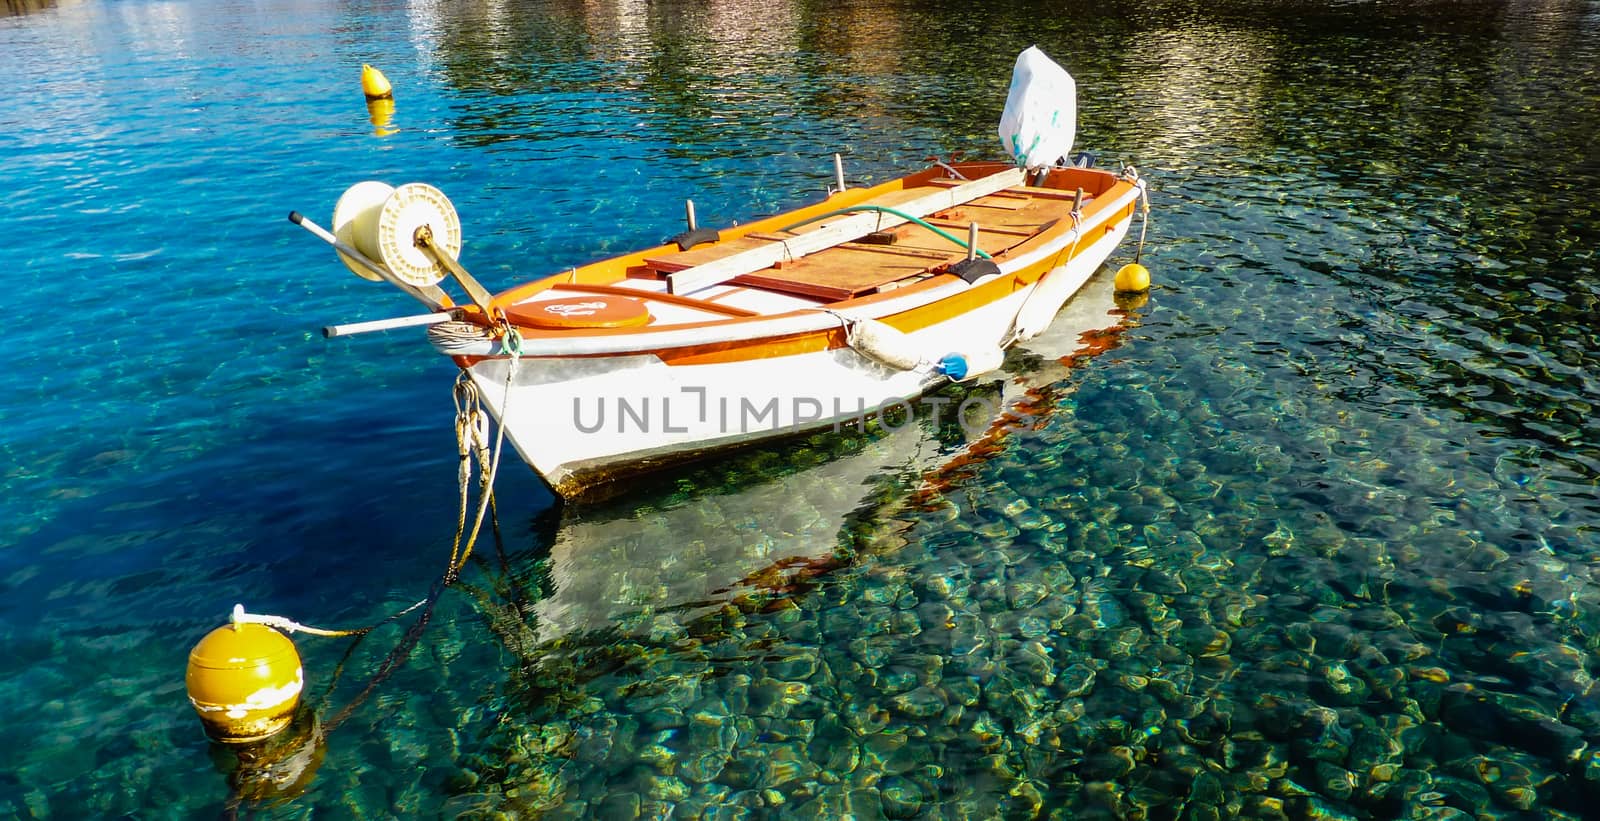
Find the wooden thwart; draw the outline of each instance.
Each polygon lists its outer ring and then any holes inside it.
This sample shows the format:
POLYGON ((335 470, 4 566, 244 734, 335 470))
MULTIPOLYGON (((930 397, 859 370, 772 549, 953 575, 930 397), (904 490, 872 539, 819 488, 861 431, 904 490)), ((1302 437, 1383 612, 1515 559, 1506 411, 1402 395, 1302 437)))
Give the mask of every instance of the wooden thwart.
POLYGON ((732 283, 832 301, 849 298, 871 292, 883 285, 925 272, 935 260, 885 253, 881 247, 852 248, 844 243, 828 253, 806 258, 776 270, 765 269, 734 277, 732 283))
MULTIPOLYGON (((772 242, 669 274, 667 278, 670 293, 679 294, 691 292, 854 240, 871 233, 901 224, 908 220, 887 213, 869 212, 845 217, 823 228, 807 232, 781 242, 772 242)), ((945 190, 936 190, 898 205, 897 210, 918 218, 957 206, 1019 184, 1025 179, 1022 169, 1013 168, 945 190)))

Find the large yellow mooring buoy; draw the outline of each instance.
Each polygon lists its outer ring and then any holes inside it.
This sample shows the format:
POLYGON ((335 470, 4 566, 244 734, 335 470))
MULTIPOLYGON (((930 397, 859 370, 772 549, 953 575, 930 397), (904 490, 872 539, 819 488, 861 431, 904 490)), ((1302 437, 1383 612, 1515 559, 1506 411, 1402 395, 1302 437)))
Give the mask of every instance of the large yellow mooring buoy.
POLYGON ((1148 269, 1138 262, 1134 262, 1126 265, 1117 271, 1114 282, 1115 291, 1120 294, 1129 294, 1142 293, 1148 291, 1150 286, 1150 275, 1148 269))
POLYGON ((364 94, 370 100, 392 98, 392 85, 380 70, 367 64, 363 64, 362 69, 361 81, 364 94))
POLYGON ((263 624, 241 622, 242 607, 236 607, 233 622, 210 632, 191 650, 186 675, 186 689, 208 735, 221 743, 240 744, 259 741, 280 731, 291 722, 304 684, 302 664, 291 639, 263 624))

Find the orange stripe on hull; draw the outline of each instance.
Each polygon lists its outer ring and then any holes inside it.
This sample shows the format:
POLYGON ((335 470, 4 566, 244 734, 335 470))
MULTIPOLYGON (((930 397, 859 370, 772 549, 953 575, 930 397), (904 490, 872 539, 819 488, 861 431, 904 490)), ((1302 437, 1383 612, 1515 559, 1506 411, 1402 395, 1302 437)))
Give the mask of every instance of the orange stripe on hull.
POLYGON ((842 328, 750 342, 734 342, 653 352, 668 365, 704 365, 783 357, 824 351, 847 346, 845 334, 842 328))

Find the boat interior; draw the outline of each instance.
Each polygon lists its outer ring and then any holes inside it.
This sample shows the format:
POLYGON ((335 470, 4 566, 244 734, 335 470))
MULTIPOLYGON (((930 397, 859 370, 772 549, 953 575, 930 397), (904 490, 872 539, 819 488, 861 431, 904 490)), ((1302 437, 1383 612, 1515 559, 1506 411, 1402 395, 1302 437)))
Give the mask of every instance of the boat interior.
POLYGON ((1071 229, 1074 207, 1091 226, 1097 198, 1118 182, 1114 174, 1099 169, 1060 168, 1027 182, 1014 167, 996 162, 934 167, 884 185, 837 192, 821 203, 719 232, 693 231, 679 242, 599 262, 505 291, 493 299, 511 322, 537 336, 582 328, 590 331, 713 322, 772 315, 822 306, 854 305, 921 285, 952 281, 962 263, 975 256, 1000 261, 1025 251, 1037 239, 1071 229), (958 194, 912 219, 904 219, 940 190, 958 194), (699 280, 683 279, 705 272, 699 280), (979 185, 987 177, 997 182, 979 185))

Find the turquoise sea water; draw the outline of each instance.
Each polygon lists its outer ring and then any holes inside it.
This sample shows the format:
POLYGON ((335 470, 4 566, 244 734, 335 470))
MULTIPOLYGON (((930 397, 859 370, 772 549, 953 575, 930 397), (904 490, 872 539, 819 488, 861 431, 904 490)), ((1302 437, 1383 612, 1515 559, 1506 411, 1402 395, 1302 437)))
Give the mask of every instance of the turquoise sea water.
POLYGON ((14 296, 0 411, 0 814, 27 817, 672 817, 1579 818, 1600 798, 1600 578, 1600 338, 1599 191, 1600 10, 1591 2, 897 4, 126 2, 10 3, 0 22, 0 152, 7 282, 14 296), (267 749, 248 766, 206 741, 183 693, 186 652, 237 603, 325 627, 369 625, 427 596, 447 561, 458 512, 449 365, 411 332, 323 341, 321 325, 412 312, 405 297, 353 277, 283 215, 296 208, 324 222, 338 194, 358 179, 432 182, 452 197, 466 228, 465 264, 494 289, 676 233, 685 196, 713 226, 809 202, 829 183, 837 150, 855 183, 894 177, 934 155, 990 156, 1013 56, 1035 42, 1074 72, 1080 91, 1079 145, 1143 170, 1155 190, 1146 261, 1158 284, 1145 304, 1116 307, 1101 277, 1044 338, 970 394, 1012 409, 982 437, 928 424, 811 437, 639 482, 617 501, 563 512, 526 470, 506 470, 499 484, 500 549, 486 539, 461 584, 361 641, 298 638, 308 675, 307 761, 267 749), (360 63, 380 65, 396 85, 395 113, 379 128, 358 92, 360 63))

